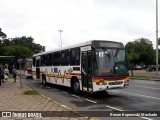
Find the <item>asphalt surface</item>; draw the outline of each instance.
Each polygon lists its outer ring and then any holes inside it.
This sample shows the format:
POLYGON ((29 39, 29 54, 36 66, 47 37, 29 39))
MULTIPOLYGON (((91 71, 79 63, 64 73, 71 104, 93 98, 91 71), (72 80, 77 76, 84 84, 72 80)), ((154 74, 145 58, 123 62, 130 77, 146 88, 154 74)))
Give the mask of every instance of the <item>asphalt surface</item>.
POLYGON ((48 97, 66 105, 71 108, 77 111, 80 111, 89 116, 93 116, 103 120, 132 120, 159 120, 160 118, 160 117, 145 117, 128 117, 130 118, 124 117, 109 117, 106 114, 113 112, 123 112, 133 111, 142 112, 147 111, 147 113, 150 112, 158 112, 158 115, 160 115, 160 81, 135 80, 131 80, 130 82, 130 86, 127 88, 123 89, 109 90, 105 92, 100 92, 92 94, 86 93, 87 92, 82 92, 78 95, 73 94, 69 88, 52 85, 45 86, 38 82, 32 79, 23 79, 23 84, 25 84, 30 87, 37 90, 48 97))

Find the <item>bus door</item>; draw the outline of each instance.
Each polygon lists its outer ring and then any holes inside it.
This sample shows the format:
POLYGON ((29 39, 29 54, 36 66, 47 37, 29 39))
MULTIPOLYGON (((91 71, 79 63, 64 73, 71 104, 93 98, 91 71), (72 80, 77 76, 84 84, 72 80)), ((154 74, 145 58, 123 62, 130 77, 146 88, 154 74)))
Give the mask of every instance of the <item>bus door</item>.
MULTIPOLYGON (((81 68, 82 82, 82 90, 84 91, 88 91, 92 92, 93 91, 92 78, 92 54, 91 49, 90 50, 84 51, 82 51, 82 57, 81 64, 81 68)), ((88 47, 92 48, 90 46, 88 47)))
POLYGON ((40 80, 40 59, 37 59, 36 62, 36 79, 39 80, 40 80))

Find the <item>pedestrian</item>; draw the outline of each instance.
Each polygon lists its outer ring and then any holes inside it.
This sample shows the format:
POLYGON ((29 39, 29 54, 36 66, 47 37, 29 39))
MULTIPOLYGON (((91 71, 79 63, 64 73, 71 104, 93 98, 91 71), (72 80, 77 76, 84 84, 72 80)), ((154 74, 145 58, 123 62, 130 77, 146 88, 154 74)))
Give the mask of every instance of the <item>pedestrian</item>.
POLYGON ((16 82, 17 74, 17 70, 13 67, 12 73, 14 80, 14 82, 16 82))
POLYGON ((3 83, 4 81, 4 67, 1 67, 1 79, 3 83))
POLYGON ((4 67, 4 78, 7 82, 8 79, 9 71, 6 65, 4 67))

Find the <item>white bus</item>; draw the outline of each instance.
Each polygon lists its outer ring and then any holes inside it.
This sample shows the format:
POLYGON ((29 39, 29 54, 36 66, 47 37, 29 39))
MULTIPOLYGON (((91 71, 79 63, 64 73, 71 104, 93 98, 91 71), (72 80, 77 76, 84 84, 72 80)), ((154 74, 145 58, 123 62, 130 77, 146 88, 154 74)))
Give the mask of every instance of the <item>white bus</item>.
POLYGON ((33 62, 32 58, 26 58, 24 61, 24 77, 26 78, 31 77, 32 79, 32 66, 33 62))
POLYGON ((125 53, 125 49, 123 44, 118 42, 101 40, 102 41, 96 40, 91 40, 93 41, 84 42, 84 43, 68 47, 50 51, 37 54, 33 55, 33 63, 32 70, 33 78, 42 82, 42 84, 50 83, 65 86, 71 87, 74 92, 77 93, 81 91, 93 92, 100 91, 104 91, 109 89, 122 88, 123 88, 129 85, 129 77, 126 59, 125 53))

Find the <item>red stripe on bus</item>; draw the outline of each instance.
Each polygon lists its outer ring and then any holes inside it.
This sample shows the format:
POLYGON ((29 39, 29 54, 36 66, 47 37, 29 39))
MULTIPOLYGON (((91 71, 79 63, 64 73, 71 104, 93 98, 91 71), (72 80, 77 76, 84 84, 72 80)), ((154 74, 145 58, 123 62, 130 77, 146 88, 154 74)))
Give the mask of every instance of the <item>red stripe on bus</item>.
POLYGON ((126 76, 115 76, 103 77, 96 77, 92 78, 95 80, 106 79, 121 79, 129 77, 130 76, 124 75, 126 76))
MULTIPOLYGON (((68 75, 72 75, 81 76, 81 74, 79 73, 70 73, 72 74, 65 73, 68 75)), ((47 72, 41 71, 39 72, 41 73, 45 73, 47 72)), ((60 72, 60 70, 58 73, 59 76, 60 72)), ((33 71, 31 72, 35 72, 37 71, 33 71)), ((54 72, 53 74, 55 74, 54 72)))
POLYGON ((82 76, 81 75, 80 73, 72 73, 70 75, 82 76))

